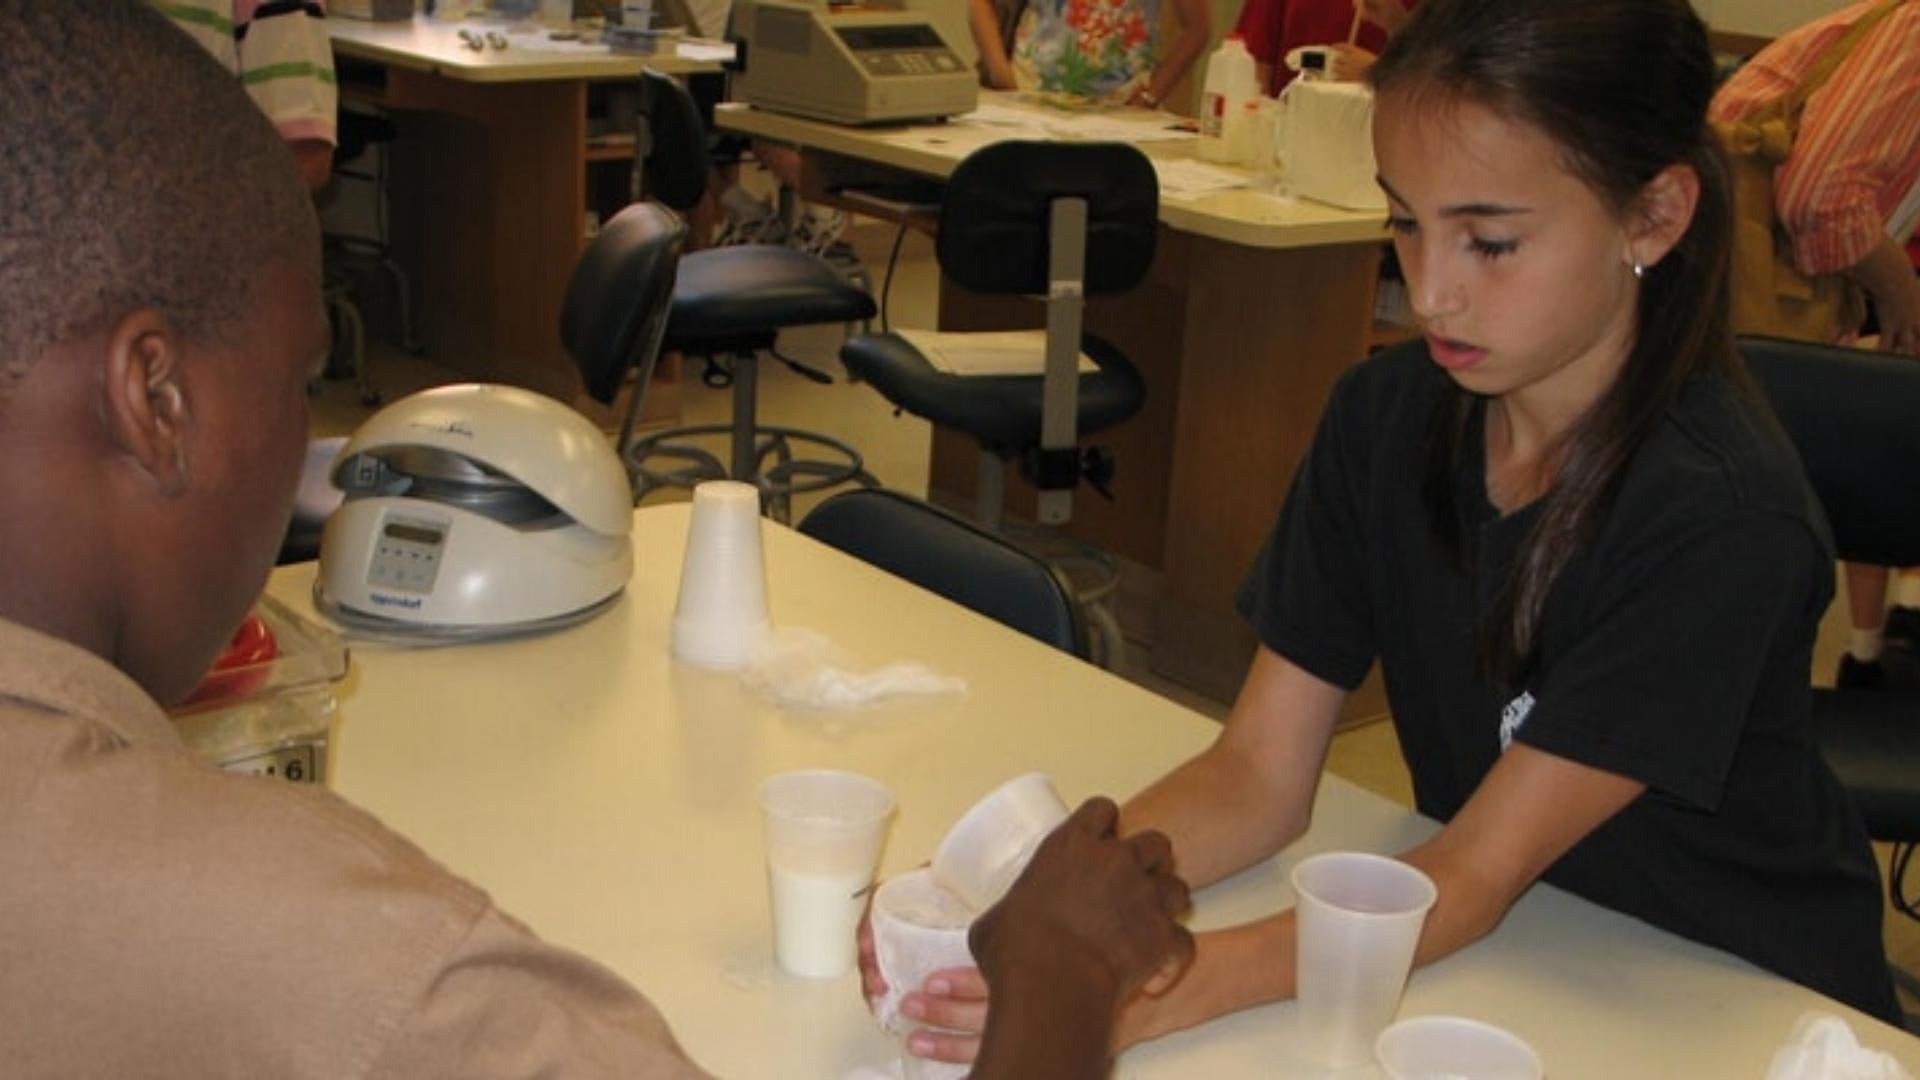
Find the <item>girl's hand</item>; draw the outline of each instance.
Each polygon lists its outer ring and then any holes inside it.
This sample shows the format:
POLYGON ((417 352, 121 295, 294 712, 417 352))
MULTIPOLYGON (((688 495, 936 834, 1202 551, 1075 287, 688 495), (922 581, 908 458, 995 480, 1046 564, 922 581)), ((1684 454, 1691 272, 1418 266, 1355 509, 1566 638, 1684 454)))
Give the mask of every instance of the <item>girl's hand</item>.
POLYGON ((974 968, 956 968, 934 972, 919 990, 908 994, 902 999, 900 1008, 903 1014, 926 1025, 910 1034, 907 1044, 909 1052, 916 1056, 942 1061, 964 1063, 973 1061, 979 1052, 981 1035, 985 1028, 988 1005, 988 988, 982 973, 974 968))

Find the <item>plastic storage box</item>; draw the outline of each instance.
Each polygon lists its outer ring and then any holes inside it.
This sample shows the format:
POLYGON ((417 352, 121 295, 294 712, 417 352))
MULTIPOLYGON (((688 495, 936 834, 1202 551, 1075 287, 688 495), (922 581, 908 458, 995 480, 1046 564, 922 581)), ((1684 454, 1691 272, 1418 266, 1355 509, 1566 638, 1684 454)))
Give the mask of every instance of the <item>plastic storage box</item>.
POLYGON ((266 596, 253 609, 273 634, 278 654, 260 662, 221 669, 210 677, 188 704, 175 709, 171 714, 185 742, 220 767, 232 771, 281 777, 295 782, 322 783, 325 778, 328 736, 335 705, 333 686, 347 671, 348 651, 337 635, 266 596))

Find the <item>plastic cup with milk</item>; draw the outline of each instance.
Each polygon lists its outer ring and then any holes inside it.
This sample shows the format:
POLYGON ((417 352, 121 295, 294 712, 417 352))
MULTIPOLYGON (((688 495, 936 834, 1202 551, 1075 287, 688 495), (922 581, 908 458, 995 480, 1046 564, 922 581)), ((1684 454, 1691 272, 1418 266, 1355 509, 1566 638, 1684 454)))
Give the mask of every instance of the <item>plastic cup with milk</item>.
POLYGON ((783 971, 806 978, 832 978, 850 971, 855 961, 855 933, 880 854, 895 799, 883 784, 858 774, 833 770, 806 770, 778 774, 766 780, 760 788, 776 961, 783 971))

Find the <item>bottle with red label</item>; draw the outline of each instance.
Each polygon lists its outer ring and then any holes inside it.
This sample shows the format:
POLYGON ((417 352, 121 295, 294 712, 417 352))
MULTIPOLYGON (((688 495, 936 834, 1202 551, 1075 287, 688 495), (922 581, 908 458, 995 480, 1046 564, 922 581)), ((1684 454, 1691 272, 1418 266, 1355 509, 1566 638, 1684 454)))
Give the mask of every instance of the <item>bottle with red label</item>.
POLYGON ((1242 127, 1237 121, 1245 111, 1247 102, 1256 100, 1259 94, 1259 83, 1255 63, 1241 36, 1236 33, 1229 35, 1208 60, 1199 116, 1199 154, 1203 159, 1222 162, 1237 161, 1245 157, 1245 148, 1232 145, 1232 135, 1242 127))

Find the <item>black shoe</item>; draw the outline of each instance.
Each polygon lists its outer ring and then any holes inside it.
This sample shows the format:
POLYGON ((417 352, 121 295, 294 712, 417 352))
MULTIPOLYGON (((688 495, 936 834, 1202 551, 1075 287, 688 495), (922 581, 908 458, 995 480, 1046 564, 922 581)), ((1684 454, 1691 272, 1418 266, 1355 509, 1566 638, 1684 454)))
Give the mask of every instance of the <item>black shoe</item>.
POLYGON ((1835 689, 1879 690, 1884 686, 1886 674, 1881 661, 1860 661, 1850 654, 1842 654, 1835 681, 1835 689))
POLYGON ((1895 604, 1887 612, 1883 633, 1884 640, 1887 645, 1910 649, 1920 649, 1920 608, 1895 604))

